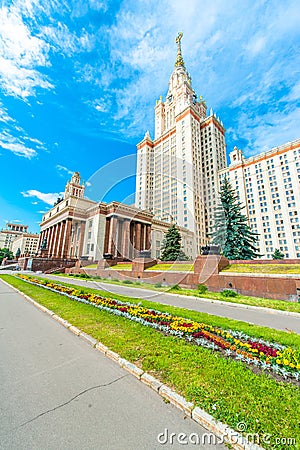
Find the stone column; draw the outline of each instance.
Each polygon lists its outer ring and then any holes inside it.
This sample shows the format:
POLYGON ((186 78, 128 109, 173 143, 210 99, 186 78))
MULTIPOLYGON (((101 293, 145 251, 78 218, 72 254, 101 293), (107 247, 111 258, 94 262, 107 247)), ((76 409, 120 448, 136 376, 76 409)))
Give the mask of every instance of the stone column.
POLYGON ((51 227, 48 228, 47 238, 47 242, 48 256, 50 256, 50 251, 51 237, 52 233, 51 232, 51 227))
POLYGON ((63 225, 61 237, 60 248, 59 257, 62 258, 63 258, 64 250, 65 241, 66 237, 67 222, 65 221, 63 221, 63 225))
POLYGON ((53 225, 50 229, 51 233, 50 231, 50 238, 49 242, 48 251, 49 257, 52 257, 53 255, 53 247, 54 239, 54 235, 55 229, 54 231, 54 227, 53 225))
POLYGON ((77 257, 80 258, 78 257, 82 256, 83 250, 84 241, 85 229, 86 223, 83 221, 81 221, 80 230, 80 235, 78 247, 78 253, 77 257))
POLYGON ((110 222, 110 228, 108 246, 108 253, 112 254, 112 256, 115 256, 116 248, 116 234, 117 222, 117 218, 112 216, 110 222))
POLYGON ((151 226, 152 225, 148 224, 146 226, 146 235, 145 250, 150 250, 151 248, 151 226))
POLYGON ((37 251, 39 251, 42 241, 43 233, 45 232, 41 231, 39 235, 38 243, 37 247, 37 251))
POLYGON ((63 241, 65 229, 65 221, 62 221, 61 224, 59 238, 59 242, 58 246, 57 255, 60 259, 61 256, 62 249, 63 243, 63 241))
POLYGON ((122 255, 124 259, 129 259, 129 254, 130 236, 130 221, 125 219, 123 223, 123 231, 122 236, 123 240, 122 247, 122 255))
POLYGON ((71 234, 72 223, 72 219, 67 219, 66 223, 65 232, 62 250, 62 258, 67 258, 69 257, 69 253, 71 234))
POLYGON ((123 244, 123 221, 118 220, 117 225, 117 235, 116 239, 117 241, 117 257, 121 257, 122 256, 123 244))
POLYGON ((139 253, 141 249, 141 223, 136 223, 135 228, 135 256, 139 256, 139 253))
POLYGON ((104 245, 103 254, 108 253, 109 242, 110 224, 110 218, 106 218, 105 232, 104 245))
POLYGON ((53 257, 57 257, 58 256, 58 252, 59 236, 60 231, 61 223, 57 223, 55 226, 54 244, 53 251, 53 257))
POLYGON ((49 246, 49 229, 48 227, 45 231, 45 236, 47 240, 47 250, 49 246))
POLYGON ((145 248, 145 224, 141 224, 141 243, 140 248, 141 246, 140 250, 144 250, 145 248))
POLYGON ((129 242, 129 257, 130 259, 134 259, 135 255, 134 254, 134 245, 135 233, 135 223, 131 221, 130 224, 129 242))

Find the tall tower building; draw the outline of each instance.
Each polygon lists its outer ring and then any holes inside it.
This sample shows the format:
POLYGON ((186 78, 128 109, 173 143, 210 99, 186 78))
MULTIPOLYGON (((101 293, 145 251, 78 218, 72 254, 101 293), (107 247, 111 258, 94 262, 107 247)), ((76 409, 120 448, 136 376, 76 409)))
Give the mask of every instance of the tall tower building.
POLYGON ((211 110, 208 117, 206 103, 201 96, 198 100, 191 82, 191 78, 185 66, 181 48, 181 41, 183 34, 179 33, 176 39, 177 47, 177 56, 165 99, 161 96, 156 102, 155 111, 155 129, 154 140, 152 140, 148 131, 144 138, 137 146, 138 152, 137 163, 136 196, 135 207, 142 209, 147 209, 154 213, 158 219, 173 222, 192 231, 195 236, 195 253, 199 252, 201 246, 207 244, 218 193, 218 171, 226 166, 226 155, 225 130, 222 123, 211 110))

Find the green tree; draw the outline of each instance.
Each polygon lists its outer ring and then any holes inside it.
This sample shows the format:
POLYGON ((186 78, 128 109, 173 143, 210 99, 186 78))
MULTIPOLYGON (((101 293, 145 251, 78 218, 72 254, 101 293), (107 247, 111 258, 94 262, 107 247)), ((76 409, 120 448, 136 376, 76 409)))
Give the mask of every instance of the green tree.
POLYGON ((188 260, 188 258, 183 251, 181 247, 181 237, 179 232, 175 225, 176 224, 172 224, 168 230, 162 244, 162 253, 161 260, 165 261, 188 260))
POLYGON ((21 252, 20 248, 18 248, 16 254, 15 255, 17 259, 20 255, 21 253, 21 252))
POLYGON ((274 260, 280 260, 284 259, 284 255, 279 249, 275 249, 274 254, 272 254, 273 261, 274 260))
POLYGON ((1 248, 0 251, 0 263, 1 265, 2 261, 4 258, 13 259, 13 253, 7 248, 1 248))
POLYGON ((221 185, 220 196, 220 205, 216 208, 215 215, 214 230, 211 234, 212 244, 220 245, 223 255, 231 260, 250 260, 260 256, 256 247, 258 233, 253 233, 247 222, 247 217, 241 213, 243 208, 235 191, 226 177, 225 177, 221 185))

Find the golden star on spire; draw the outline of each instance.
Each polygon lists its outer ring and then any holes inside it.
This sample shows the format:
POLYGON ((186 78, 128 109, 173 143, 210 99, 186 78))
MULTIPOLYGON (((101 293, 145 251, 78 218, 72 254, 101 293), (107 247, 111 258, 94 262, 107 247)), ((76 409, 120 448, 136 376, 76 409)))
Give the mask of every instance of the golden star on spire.
POLYGON ((183 36, 183 33, 181 32, 179 32, 175 40, 175 43, 176 41, 178 47, 177 50, 177 56, 175 64, 175 67, 179 67, 180 66, 185 67, 184 62, 181 51, 181 40, 183 36))

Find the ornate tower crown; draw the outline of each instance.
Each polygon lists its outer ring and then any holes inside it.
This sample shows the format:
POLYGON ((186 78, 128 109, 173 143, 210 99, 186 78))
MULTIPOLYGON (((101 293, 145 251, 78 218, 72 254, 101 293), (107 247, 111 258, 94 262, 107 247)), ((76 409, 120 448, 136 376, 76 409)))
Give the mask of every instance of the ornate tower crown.
POLYGON ((175 67, 180 67, 178 66, 184 67, 186 67, 185 66, 181 51, 181 40, 183 36, 183 33, 181 32, 179 32, 175 40, 175 43, 176 41, 178 47, 177 50, 177 57, 175 63, 175 67))
POLYGON ((75 172, 72 176, 71 181, 68 182, 65 189, 65 193, 64 198, 68 198, 69 196, 73 196, 81 198, 85 197, 84 196, 84 183, 80 184, 81 182, 80 174, 79 172, 75 172))

